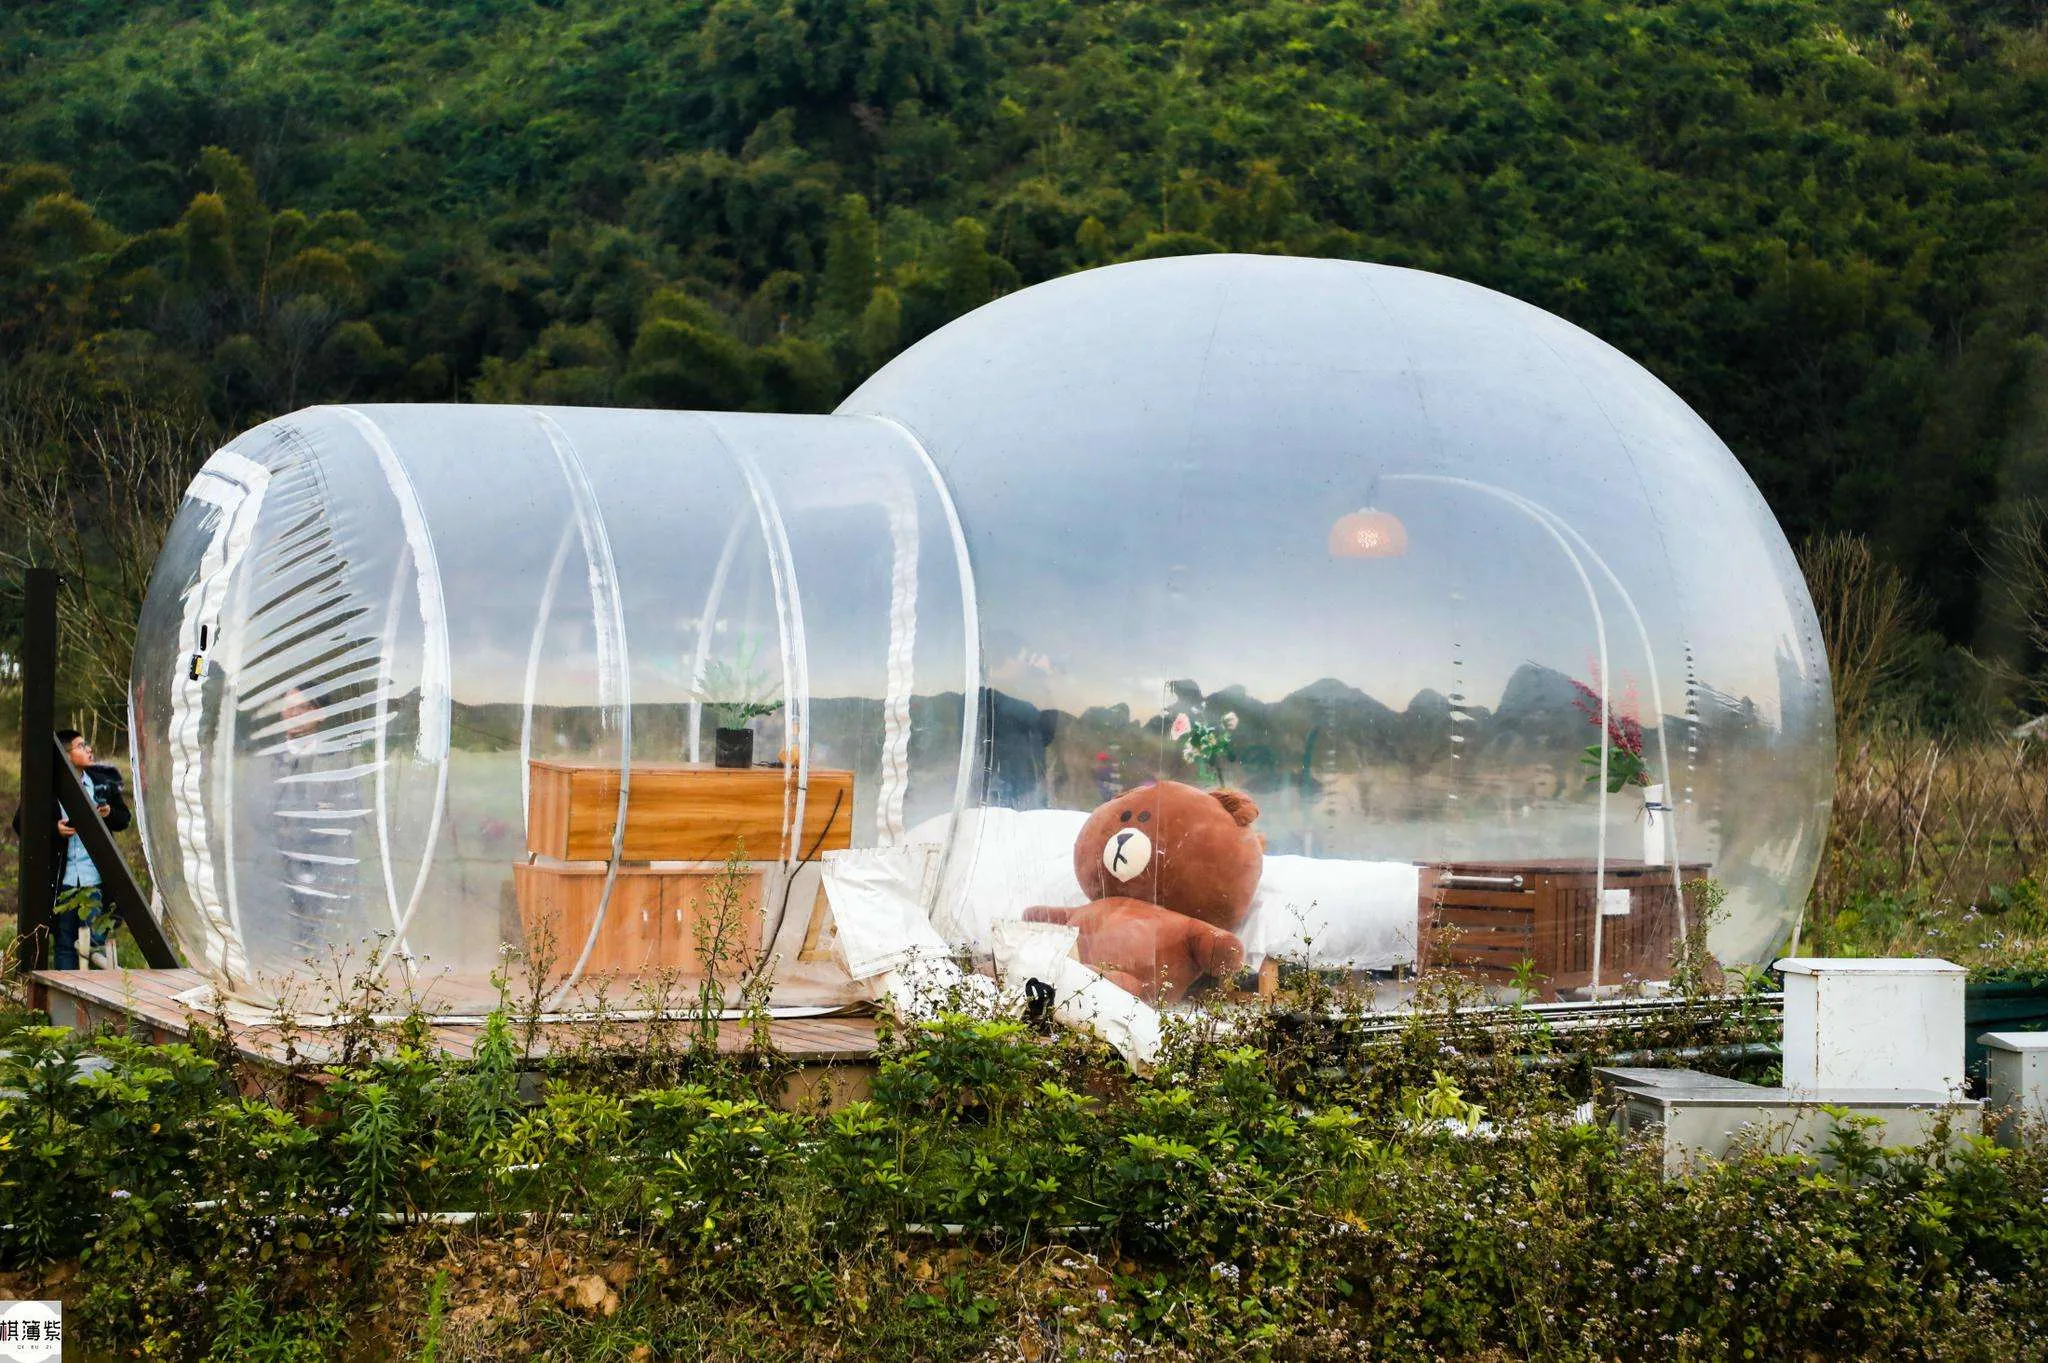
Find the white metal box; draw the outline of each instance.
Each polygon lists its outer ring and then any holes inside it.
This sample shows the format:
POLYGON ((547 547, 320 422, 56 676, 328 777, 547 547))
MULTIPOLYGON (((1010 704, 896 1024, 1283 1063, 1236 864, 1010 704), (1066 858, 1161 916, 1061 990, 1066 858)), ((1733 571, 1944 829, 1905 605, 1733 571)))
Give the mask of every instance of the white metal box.
POLYGON ((2005 1032, 1984 1034, 1978 1038, 1987 1051, 1987 1108, 1996 1122, 1995 1134, 2002 1145, 2016 1144, 2023 1129, 2048 1124, 2048 1033, 2005 1032))
POLYGON ((1706 1159, 1722 1159, 1746 1143, 1772 1153, 1811 1157, 1824 1169, 1834 1167, 1828 1148, 1836 1129, 1853 1119, 1876 1119, 1867 1135, 1880 1147, 1920 1147, 1937 1138, 1952 1149, 1981 1130, 1983 1104, 1974 1100, 1954 1099, 1938 1091, 1886 1090, 1844 1090, 1823 1098, 1778 1089, 1754 1088, 1622 1089, 1624 1129, 1660 1132, 1666 1174, 1682 1174, 1706 1159))
POLYGON ((1841 1091, 1822 1097, 1757 1086, 1689 1069, 1596 1068, 1596 1108, 1609 1115, 1621 1131, 1653 1133, 1662 1146, 1666 1174, 1680 1175, 1707 1159, 1722 1159, 1741 1146, 1811 1158, 1823 1169, 1834 1167, 1830 1141, 1845 1119, 1874 1119, 1868 1138, 1882 1147, 1917 1147, 1938 1139, 1952 1149, 1981 1130, 1983 1104, 1937 1091, 1841 1091))
POLYGON ((1776 965, 1784 977, 1783 1086, 1792 1091, 1823 1094, 1840 1090, 1929 1090, 1961 1096, 1964 1079, 1964 968, 1940 959, 1785 958, 1776 965))

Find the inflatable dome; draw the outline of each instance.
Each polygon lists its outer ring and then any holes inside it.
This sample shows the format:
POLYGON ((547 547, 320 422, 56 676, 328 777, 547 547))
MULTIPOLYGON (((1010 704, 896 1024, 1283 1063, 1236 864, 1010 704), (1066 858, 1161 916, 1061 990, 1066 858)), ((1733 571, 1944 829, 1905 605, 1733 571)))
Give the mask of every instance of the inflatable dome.
POLYGON ((863 854, 923 848, 895 888, 953 946, 982 951, 994 925, 1033 904, 1083 904, 1071 853, 1085 813, 1153 780, 1241 791, 1254 803, 1265 868, 1241 933, 1249 963, 1273 957, 1385 977, 1437 959, 1501 980, 1530 960, 1561 990, 1660 978, 1691 915, 1723 962, 1762 962, 1786 939, 1821 852, 1832 776, 1831 694, 1812 607, 1782 532, 1733 457, 1696 414, 1646 371, 1581 329, 1493 291, 1409 269, 1277 257, 1203 256, 1112 266, 1036 286, 983 307, 911 347, 826 417, 443 406, 320 407, 269 422, 230 443, 197 476, 166 543, 138 629, 130 724, 148 855, 167 925, 189 961, 235 997, 265 1002, 311 971, 381 970, 445 1013, 487 1007, 510 958, 541 956, 553 1006, 574 1006, 609 981, 772 961, 778 1007, 843 1004, 876 958, 873 914, 848 922, 863 854))

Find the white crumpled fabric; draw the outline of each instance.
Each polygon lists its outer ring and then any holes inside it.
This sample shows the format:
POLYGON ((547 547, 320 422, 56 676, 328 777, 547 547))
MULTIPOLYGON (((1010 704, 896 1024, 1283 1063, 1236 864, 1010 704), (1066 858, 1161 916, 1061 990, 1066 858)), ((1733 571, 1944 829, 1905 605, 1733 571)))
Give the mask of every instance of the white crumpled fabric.
POLYGON ((1136 1068, 1148 1067, 1157 1060, 1161 1042, 1161 1024, 1159 1012, 1072 956, 1079 929, 1070 926, 1017 921, 994 923, 992 930, 995 958, 1006 997, 1023 1002, 1025 981, 1036 978, 1054 989, 1053 1016, 1059 1021, 1102 1037, 1136 1068))
POLYGON ((832 852, 822 859, 825 887, 837 930, 837 942, 851 977, 865 983, 871 997, 906 1018, 926 1018, 944 1010, 984 1003, 990 1012, 1020 1012, 1026 1003, 1025 982, 1035 978, 1054 989, 1053 1015, 1058 1021, 1098 1034, 1136 1067, 1154 1062, 1161 1042, 1159 1013, 1072 957, 1079 931, 1071 926, 1010 921, 991 923, 989 941, 997 973, 995 981, 963 970, 954 958, 954 949, 929 922, 923 908, 935 884, 939 849, 933 844, 913 843, 894 847, 832 852))

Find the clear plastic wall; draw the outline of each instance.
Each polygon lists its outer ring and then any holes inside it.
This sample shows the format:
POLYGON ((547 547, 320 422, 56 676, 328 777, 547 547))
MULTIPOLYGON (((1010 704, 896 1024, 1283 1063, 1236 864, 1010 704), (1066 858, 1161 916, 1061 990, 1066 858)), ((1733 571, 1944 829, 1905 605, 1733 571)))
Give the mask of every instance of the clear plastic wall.
POLYGON ((785 760, 783 837, 749 855, 796 872, 813 770, 852 771, 851 845, 886 847, 975 807, 1083 810, 1150 778, 1230 783, 1256 797, 1269 853, 1335 861, 1636 860, 1650 850, 1719 879, 1730 895, 1710 942, 1723 961, 1761 961, 1781 943, 1810 884, 1825 828, 1832 771, 1831 696, 1812 609, 1781 531, 1725 445, 1649 373, 1582 330, 1502 295, 1434 275, 1352 263, 1218 255, 1112 267, 1034 287, 978 310, 906 351, 827 417, 438 406, 317 408, 273 421, 233 441, 197 478, 167 540, 137 633, 132 726, 148 855, 169 928, 190 962, 242 999, 271 1000, 307 975, 369 970, 449 1013, 483 1008, 522 929, 513 871, 526 857, 534 759, 618 766, 623 829, 638 769, 709 760, 706 677, 750 675, 777 710, 753 721, 761 757, 785 760), (1609 795, 1585 759, 1603 706, 1668 804, 1645 839, 1642 784, 1609 795))
POLYGON ((1833 783, 1832 693, 1812 605, 1785 538, 1753 484, 1707 425, 1649 372, 1585 331, 1505 295, 1429 273, 1347 262, 1213 255, 1111 267, 1051 281, 983 307, 916 345, 854 393, 839 410, 902 422, 940 468, 964 524, 979 604, 982 685, 995 695, 983 798, 997 804, 1085 809, 1143 778, 1213 781, 1174 734, 1180 714, 1214 727, 1236 716, 1221 777, 1255 795, 1271 853, 1414 862, 1644 859, 1643 785, 1603 798, 1584 751, 1597 742, 1600 691, 1617 722, 1639 724, 1646 779, 1665 788, 1664 856, 1721 882, 1729 896, 1709 943, 1723 962, 1761 962, 1785 942, 1818 863, 1833 783))
MULTIPOLYGON (((257 427, 215 456, 196 480, 165 545, 137 633, 132 724, 150 860, 169 927, 190 962, 243 999, 271 1001, 318 976, 345 987, 364 971, 449 1013, 486 1007, 523 936, 513 879, 526 854, 531 759, 616 766, 622 774, 617 824, 625 826, 635 770, 711 759, 706 677, 743 676, 775 711, 751 722, 768 759, 783 755, 787 830, 802 828, 812 764, 853 771, 852 843, 886 843, 909 823, 952 812, 963 787, 964 580, 941 490, 912 446, 886 422, 594 410, 407 406, 312 409, 257 427)), ((750 859, 796 867, 806 854, 786 830, 779 846, 747 848, 750 859)), ((566 968, 588 953, 592 936, 554 944, 566 968)), ((556 996, 565 1007, 588 972, 562 970, 556 996)))

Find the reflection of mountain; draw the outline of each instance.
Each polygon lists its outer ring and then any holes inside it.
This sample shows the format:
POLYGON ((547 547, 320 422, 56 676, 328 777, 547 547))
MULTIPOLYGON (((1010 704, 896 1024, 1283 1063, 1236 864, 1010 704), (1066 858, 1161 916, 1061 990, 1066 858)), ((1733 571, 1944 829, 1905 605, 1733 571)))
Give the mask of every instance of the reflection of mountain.
MULTIPOLYGON (((1572 678, 1555 670, 1526 662, 1512 674, 1492 709, 1426 688, 1397 710, 1341 679, 1323 678, 1274 701, 1259 700, 1237 685, 1206 693, 1190 680, 1171 683, 1172 710, 1140 717, 1121 704, 1071 714, 1044 709, 1005 692, 984 689, 976 722, 988 798, 1024 807, 1047 803, 1086 806, 1094 792, 1159 775, 1191 778, 1195 771, 1168 730, 1178 712, 1214 725, 1234 713, 1229 778, 1256 792, 1293 792, 1305 799, 1371 771, 1377 780, 1399 773, 1437 787, 1489 773, 1553 771, 1550 790, 1577 789, 1579 755, 1597 737, 1572 678)), ((1693 723, 1680 713, 1666 718, 1675 769, 1689 770, 1708 752, 1741 750, 1764 735, 1757 705, 1697 685, 1692 698, 1693 723)), ((809 712, 813 762, 862 770, 879 761, 883 710, 879 699, 841 697, 813 700, 809 712)), ((533 730, 534 754, 592 757, 617 753, 618 727, 593 707, 536 707, 533 730)), ((961 698, 958 692, 912 698, 909 759, 913 772, 953 771, 961 736, 961 698)), ((664 702, 633 707, 633 753, 638 760, 676 760, 687 750, 688 705, 664 702)), ((469 750, 516 750, 521 739, 519 706, 455 705, 455 746, 469 750)), ((771 755, 783 732, 780 715, 758 723, 771 755)), ((703 748, 708 755, 712 719, 701 716, 703 748)))
POLYGON ((1524 664, 1510 679, 1494 709, 1463 703, 1432 689, 1420 690, 1400 711, 1333 677, 1319 680, 1271 704, 1259 703, 1234 686, 1206 698, 1204 705, 1212 720, 1226 710, 1238 713, 1242 724, 1234 746, 1247 768, 1275 765, 1261 759, 1296 754, 1309 770, 1353 771, 1369 766, 1426 767, 1452 757, 1459 746, 1464 753, 1541 760, 1580 750, 1591 738, 1588 721, 1576 706, 1578 693, 1568 676, 1533 664, 1524 664))
MULTIPOLYGON (((1348 783, 1369 770, 1380 780, 1399 773, 1434 786, 1514 772, 1529 773, 1532 787, 1559 793, 1579 788, 1579 757, 1599 736, 1571 676, 1528 662, 1512 674, 1492 708, 1473 704, 1469 698, 1423 689, 1398 710, 1341 679, 1323 678, 1274 701, 1262 701, 1237 685, 1206 693, 1190 680, 1170 683, 1170 711, 1137 719, 1124 706, 1092 708, 1079 715, 1051 717, 1049 768, 1057 785, 1064 770, 1076 784, 1054 798, 1075 800, 1086 793, 1079 771, 1108 764, 1124 780, 1160 774, 1188 777, 1194 772, 1179 743, 1166 738, 1175 713, 1213 724, 1235 713, 1230 779, 1254 791, 1292 791, 1310 799, 1334 781, 1348 783), (1539 769, 1553 773, 1547 780, 1533 776, 1539 769)), ((1681 712, 1664 717, 1675 769, 1683 765, 1688 742, 1741 746, 1755 735, 1759 721, 1756 705, 1700 688, 1694 694, 1695 731, 1681 712)), ((1005 696, 996 708, 1037 733, 1044 725, 1025 722, 1033 712, 1005 696)))
POLYGON ((1507 760, 1544 760, 1565 751, 1576 753, 1597 739, 1596 727, 1579 707, 1580 693, 1574 680, 1554 670, 1525 662, 1511 675, 1492 714, 1478 726, 1472 744, 1475 751, 1507 760))

